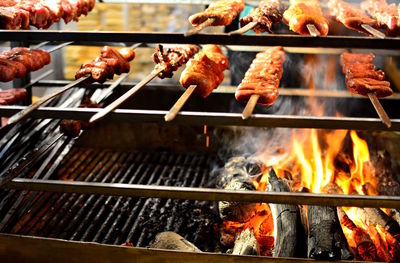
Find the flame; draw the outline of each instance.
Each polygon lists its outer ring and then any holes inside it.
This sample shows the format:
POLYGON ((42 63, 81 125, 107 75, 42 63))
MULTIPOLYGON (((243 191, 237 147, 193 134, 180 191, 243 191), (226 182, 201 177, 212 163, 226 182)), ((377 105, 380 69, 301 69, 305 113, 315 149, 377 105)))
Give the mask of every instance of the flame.
POLYGON ((267 203, 256 204, 256 212, 254 216, 248 221, 244 223, 229 221, 224 222, 224 228, 226 232, 233 232, 236 236, 242 231, 248 228, 252 230, 258 242, 260 249, 261 255, 267 256, 271 256, 274 243, 274 228, 273 223, 272 214, 269 207, 267 203))
MULTIPOLYGON (((273 166, 278 176, 282 178, 290 178, 292 190, 297 191, 304 187, 314 193, 336 193, 370 195, 377 195, 377 181, 375 175, 375 170, 371 162, 369 150, 367 142, 359 137, 356 131, 337 130, 330 132, 313 129, 306 130, 292 130, 289 146, 275 155, 271 155, 269 151, 259 153, 259 159, 265 161, 266 166, 273 166), (352 143, 352 152, 348 153, 350 149, 343 149, 344 142, 352 143)), ((377 260, 390 261, 400 258, 400 246, 396 238, 390 235, 383 227, 373 225, 360 215, 361 208, 342 208, 353 223, 350 227, 342 224, 343 231, 351 248, 357 252, 356 259, 373 261, 377 260)), ((272 215, 268 204, 258 204, 255 216, 247 223, 225 222, 225 228, 232 229, 239 232, 247 228, 253 230, 258 241, 263 255, 270 255, 273 245, 274 232, 272 215)), ((335 82, 336 58, 330 56, 327 71, 331 73, 326 75, 323 80, 318 79, 314 73, 323 69, 319 68, 320 64, 316 56, 306 56, 304 79, 311 91, 319 88, 320 85, 329 90, 330 83, 335 82)), ((311 96, 309 104, 314 116, 322 116, 324 112, 323 105, 318 104, 316 97, 311 96)), ((260 180, 252 182, 258 191, 266 191, 268 174, 266 171, 260 180)))
POLYGON ((344 194, 350 194, 354 191, 359 194, 363 195, 367 194, 372 195, 377 195, 376 186, 377 184, 373 167, 368 167, 371 169, 365 169, 370 163, 370 156, 368 147, 367 142, 363 140, 359 137, 355 131, 351 131, 350 134, 353 144, 353 157, 354 161, 350 168, 350 177, 340 176, 336 178, 336 184, 340 186, 344 194), (366 185, 369 189, 365 190, 366 185))
POLYGON ((286 162, 283 162, 274 166, 276 169, 279 176, 284 178, 283 171, 288 171, 295 177, 300 179, 301 183, 300 185, 315 193, 321 193, 325 187, 334 180, 335 168, 334 162, 335 158, 342 147, 343 141, 347 133, 345 130, 338 130, 324 136, 323 143, 328 147, 323 151, 321 146, 319 133, 314 128, 308 131, 294 132, 293 134, 290 146, 291 152, 286 162))

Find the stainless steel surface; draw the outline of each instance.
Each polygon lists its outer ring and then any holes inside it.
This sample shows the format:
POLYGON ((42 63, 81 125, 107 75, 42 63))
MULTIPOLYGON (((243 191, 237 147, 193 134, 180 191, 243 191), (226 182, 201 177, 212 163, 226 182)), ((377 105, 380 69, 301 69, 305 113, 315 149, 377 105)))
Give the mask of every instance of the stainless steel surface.
MULTIPOLYGON (((232 255, 217 253, 205 253, 183 252, 168 250, 116 246, 94 243, 70 241, 66 241, 58 239, 11 235, 0 234, 0 246, 6 246, 10 248, 6 251, 0 249, 0 256, 7 262, 24 261, 28 258, 31 263, 55 262, 62 263, 92 263, 94 258, 101 258, 102 262, 119 263, 144 262, 144 263, 157 262, 171 263, 182 262, 193 263, 212 262, 219 263, 223 262, 232 263, 258 263, 262 262, 275 263, 326 263, 326 261, 310 259, 292 258, 280 258, 232 255)), ((336 263, 345 262, 350 263, 362 263, 359 261, 345 261, 335 260, 336 263)))
MULTIPOLYGON (((198 112, 181 111, 171 123, 175 124, 198 125, 241 126, 268 127, 305 128, 328 129, 344 129, 365 130, 400 131, 400 119, 392 119, 392 125, 389 129, 379 118, 332 117, 301 116, 287 115, 279 115, 253 114, 251 118, 243 121, 241 113, 198 112)), ((42 107, 31 113, 31 118, 44 119, 48 118, 61 119, 65 119, 88 120, 95 114, 101 111, 101 109, 95 108, 66 108, 42 107)), ((143 110, 117 109, 108 115, 104 120, 113 121, 164 123, 164 116, 169 111, 143 110)), ((25 108, 20 106, 4 106, 0 108, 0 115, 5 117, 10 116, 25 108)))
POLYGON ((257 203, 274 203, 315 205, 326 206, 355 206, 360 207, 395 208, 400 209, 400 197, 392 196, 371 196, 349 195, 314 194, 304 193, 280 192, 240 191, 233 191, 205 188, 178 187, 166 186, 125 184, 117 183, 111 184, 107 183, 87 182, 75 182, 51 180, 41 180, 16 178, 3 187, 21 190, 61 192, 109 195, 117 196, 140 197, 167 198, 193 200, 220 201, 250 202, 257 203))
POLYGON ((359 48, 366 49, 383 50, 387 49, 400 50, 400 38, 389 38, 382 39, 360 36, 333 36, 319 37, 284 34, 256 35, 241 35, 231 36, 228 34, 219 33, 207 34, 197 34, 186 38, 183 33, 149 32, 92 31, 66 31, 48 30, 44 31, 6 30, 0 30, 0 41, 74 41, 97 42, 101 41, 106 42, 121 42, 136 43, 140 42, 151 43, 192 44, 207 44, 211 43, 223 45, 265 46, 272 46, 281 45, 285 47, 313 47, 336 48, 348 48, 355 49, 359 48))

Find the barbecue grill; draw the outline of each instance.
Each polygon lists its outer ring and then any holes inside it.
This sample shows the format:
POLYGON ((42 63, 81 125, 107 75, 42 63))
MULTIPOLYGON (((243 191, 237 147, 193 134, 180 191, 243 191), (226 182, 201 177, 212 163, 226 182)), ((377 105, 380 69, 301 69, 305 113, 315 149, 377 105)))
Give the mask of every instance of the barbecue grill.
MULTIPOLYGON (((216 179, 211 172, 218 152, 224 145, 223 136, 229 136, 232 127, 346 129, 400 132, 400 114, 398 110, 398 94, 381 101, 392 120, 392 127, 386 127, 377 116, 368 100, 337 91, 316 91, 312 93, 301 88, 280 89, 280 101, 296 98, 299 102, 311 96, 334 105, 357 103, 362 112, 343 111, 343 116, 307 116, 256 112, 249 120, 242 120, 240 107, 232 109, 234 87, 225 86, 218 89, 205 101, 194 96, 172 123, 164 123, 164 115, 181 93, 179 86, 168 84, 149 84, 139 93, 107 117, 93 129, 85 131, 76 140, 60 135, 58 129, 59 119, 87 120, 101 109, 93 108, 77 108, 84 93, 95 96, 103 91, 106 105, 129 89, 134 83, 125 82, 112 92, 106 90, 113 83, 107 82, 103 85, 91 84, 87 89, 77 88, 35 111, 29 120, 18 124, 6 133, 0 141, 0 164, 3 170, 0 180, 0 254, 7 262, 28 261, 91 262, 95 261, 114 262, 180 262, 228 261, 233 262, 307 262, 311 260, 265 257, 239 256, 216 253, 213 227, 218 221, 215 215, 216 201, 226 201, 333 206, 350 206, 400 209, 400 196, 366 196, 238 191, 216 189, 216 179), (196 238, 193 242, 201 244, 203 253, 174 251, 146 248, 157 233, 165 230, 186 233, 187 238, 195 233, 196 238), (208 146, 203 130, 207 126, 208 146)), ((281 45, 285 47, 316 48, 321 52, 344 49, 366 49, 396 55, 400 53, 400 38, 377 38, 357 36, 329 36, 320 38, 294 35, 252 35, 230 36, 226 34, 200 34, 187 38, 181 33, 90 32, 66 31, 9 31, 0 31, 0 41, 15 41, 30 44, 45 41, 64 42, 73 41, 78 45, 98 45, 103 42, 157 44, 217 44, 232 48, 250 49, 254 46, 268 46, 281 45)), ((41 80, 32 87, 56 88, 66 85, 69 81, 47 81, 41 80)), ((25 106, 0 106, 0 117, 10 117, 25 106)))

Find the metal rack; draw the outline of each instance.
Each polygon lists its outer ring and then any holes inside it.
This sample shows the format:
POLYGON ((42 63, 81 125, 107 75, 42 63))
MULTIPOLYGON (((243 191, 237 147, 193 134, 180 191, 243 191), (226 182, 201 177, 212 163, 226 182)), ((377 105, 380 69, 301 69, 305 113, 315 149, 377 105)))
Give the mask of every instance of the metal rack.
POLYGON ((223 33, 207 34, 200 34, 185 38, 184 33, 142 32, 125 32, 105 31, 99 32, 89 31, 85 32, 79 31, 60 31, 56 30, 38 31, 10 30, 0 30, 0 41, 62 41, 64 42, 71 41, 91 43, 98 42, 113 42, 136 43, 151 43, 156 44, 160 43, 177 44, 205 44, 212 43, 222 45, 261 46, 271 46, 282 45, 286 47, 312 47, 335 48, 358 49, 378 49, 400 50, 400 38, 384 38, 384 39, 360 36, 334 36, 320 37, 304 36, 289 34, 249 35, 229 36, 231 35, 223 33))
MULTIPOLYGON (((110 184, 90 182, 70 182, 16 178, 4 186, 8 189, 99 194, 107 195, 166 198, 197 200, 286 203, 295 204, 400 208, 400 197, 327 195, 299 193, 278 193, 244 192, 183 187, 146 186, 123 184, 110 184)), ((30 42, 47 41, 74 41, 78 44, 83 43, 107 42, 189 44, 204 44, 213 43, 222 45, 245 46, 266 46, 283 45, 287 47, 330 48, 392 50, 400 50, 400 38, 385 38, 330 36, 321 38, 293 35, 254 35, 232 36, 225 34, 200 34, 187 38, 181 33, 167 33, 103 32, 53 31, 10 31, 0 30, 0 41, 26 41, 30 42)), ((94 255, 116 255, 123 262, 134 259, 156 260, 165 257, 171 262, 184 259, 188 262, 231 260, 237 262, 309 262, 309 259, 284 259, 234 256, 203 253, 204 254, 152 250, 82 243, 30 237, 23 237, 0 235, 0 243, 20 249, 22 244, 27 244, 35 249, 24 250, 23 255, 39 258, 43 256, 43 252, 53 248, 55 252, 65 253, 67 248, 73 251, 87 249, 94 255)), ((327 117, 293 116, 258 114, 248 120, 243 121, 240 114, 234 113, 198 112, 184 111, 179 114, 173 124, 235 126, 306 128, 337 129, 378 130, 400 131, 400 119, 392 119, 392 127, 388 128, 377 118, 327 117)), ((43 107, 33 113, 32 117, 36 119, 70 119, 87 120, 100 109, 43 107)), ((166 111, 120 109, 109 115, 108 121, 163 123, 166 111)), ((18 106, 1 106, 0 116, 11 116, 24 107, 18 106)), ((38 85, 57 87, 68 83, 60 80, 60 82, 43 82, 38 85)), ((348 96, 339 93, 338 97, 348 96)), ((74 256, 79 257, 79 253, 75 252, 74 256)), ((400 99, 396 95, 393 99, 400 99)), ((13 251, 12 255, 19 252, 13 251)), ((78 261, 74 257, 73 262, 78 261)))

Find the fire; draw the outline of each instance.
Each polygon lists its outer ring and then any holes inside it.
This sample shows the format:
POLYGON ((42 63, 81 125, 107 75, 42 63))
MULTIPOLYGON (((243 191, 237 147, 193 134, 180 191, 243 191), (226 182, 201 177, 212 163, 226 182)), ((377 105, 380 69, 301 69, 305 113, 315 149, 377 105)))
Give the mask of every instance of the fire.
POLYGON ((315 193, 321 193, 326 186, 333 182, 335 171, 335 166, 334 164, 335 158, 342 147, 343 141, 348 131, 338 130, 324 136, 323 139, 323 143, 327 146, 323 151, 320 142, 320 137, 317 130, 313 129, 312 130, 300 132, 293 132, 290 148, 290 153, 288 159, 289 161, 275 164, 274 167, 280 176, 284 178, 283 171, 289 171, 292 176, 299 179, 301 183, 298 185, 306 188, 315 193))
POLYGON ((365 169, 369 165, 370 161, 370 157, 367 142, 358 137, 356 131, 351 131, 350 134, 353 144, 353 157, 354 161, 350 169, 350 178, 338 177, 336 182, 341 188, 344 194, 350 194, 354 191, 359 194, 367 194, 365 187, 368 186, 368 194, 373 195, 377 195, 376 188, 376 181, 374 172, 372 167, 368 167, 369 169, 365 169))
POLYGON ((233 222, 231 221, 226 221, 224 226, 225 230, 233 231, 235 236, 242 231, 248 228, 252 230, 257 240, 260 247, 261 255, 268 256, 272 255, 272 250, 274 243, 274 232, 272 215, 268 204, 263 203, 258 205, 257 203, 255 216, 254 216, 248 221, 244 223, 233 222))

